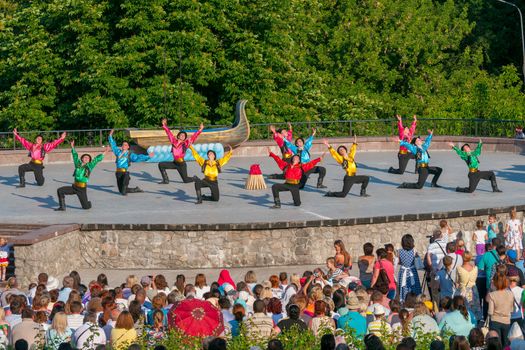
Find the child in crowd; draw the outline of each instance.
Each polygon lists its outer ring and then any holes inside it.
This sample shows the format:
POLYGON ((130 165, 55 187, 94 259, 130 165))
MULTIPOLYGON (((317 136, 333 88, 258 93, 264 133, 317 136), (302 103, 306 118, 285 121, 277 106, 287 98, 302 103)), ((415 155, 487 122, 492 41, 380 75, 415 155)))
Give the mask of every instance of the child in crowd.
POLYGON ((476 225, 477 230, 473 232, 472 237, 472 242, 475 242, 476 251, 476 255, 479 256, 483 255, 485 252, 485 245, 488 240, 488 235, 487 231, 482 228, 484 224, 482 220, 477 220, 476 225))
POLYGON ((495 215, 491 214, 493 215, 489 215, 488 219, 488 223, 486 231, 487 231, 488 235, 488 239, 487 243, 492 242, 492 239, 497 237, 498 229, 497 219, 495 215))
POLYGON ((452 271, 452 267, 453 259, 448 255, 443 258, 443 268, 437 272, 436 279, 439 283, 440 299, 446 297, 453 298, 455 291, 455 285, 454 280, 451 275, 452 271))
POLYGON ((507 249, 511 249, 516 250, 518 257, 521 257, 521 252, 523 248, 522 241, 523 232, 523 228, 521 222, 517 217, 517 213, 515 208, 510 211, 510 218, 507 222, 505 228, 505 233, 506 245, 507 249))
POLYGON ((460 238, 456 239, 456 249, 455 254, 462 256, 465 251, 465 243, 463 239, 458 239, 460 238))
POLYGON ((8 345, 9 325, 5 319, 6 314, 5 313, 4 308, 0 308, 0 346, 6 346, 8 345))
POLYGON ((6 278, 6 271, 9 264, 9 255, 12 245, 8 243, 6 238, 4 237, 0 237, 0 280, 5 282, 6 278))

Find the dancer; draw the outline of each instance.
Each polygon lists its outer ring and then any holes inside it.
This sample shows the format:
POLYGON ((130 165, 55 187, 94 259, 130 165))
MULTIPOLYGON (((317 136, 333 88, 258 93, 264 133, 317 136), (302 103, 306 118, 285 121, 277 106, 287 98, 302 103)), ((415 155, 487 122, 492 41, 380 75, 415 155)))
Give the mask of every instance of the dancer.
POLYGON ((498 189, 496 178, 496 176, 493 171, 479 171, 479 161, 478 157, 480 156, 482 148, 482 141, 480 138, 478 144, 474 151, 472 151, 469 144, 465 143, 460 149, 453 144, 454 143, 449 143, 453 150, 459 155, 461 159, 465 161, 469 169, 468 179, 469 179, 469 187, 457 187, 456 190, 458 192, 462 192, 471 193, 475 191, 478 184, 481 179, 490 180, 493 192, 503 192, 498 189))
POLYGON ((204 127, 205 126, 201 123, 198 131, 196 132, 188 139, 186 131, 179 131, 175 138, 167 125, 167 120, 165 117, 162 121, 162 127, 166 133, 172 146, 173 162, 159 162, 158 167, 162 177, 160 184, 168 184, 169 180, 166 169, 177 169, 184 183, 188 183, 193 181, 193 178, 187 176, 187 165, 184 159, 186 151, 197 139, 201 133, 204 127))
POLYGON ((90 154, 83 154, 80 158, 74 147, 74 140, 70 142, 71 146, 71 151, 75 168, 73 175, 74 177, 74 185, 61 187, 57 190, 57 194, 59 201, 59 207, 55 211, 66 211, 65 200, 65 195, 77 195, 83 209, 90 209, 92 206, 87 196, 87 186, 91 173, 97 164, 102 160, 109 150, 109 147, 105 147, 103 154, 97 155, 93 160, 90 154))
MULTIPOLYGON (((388 172, 394 174, 403 174, 407 166, 409 160, 414 158, 414 154, 410 153, 406 147, 400 144, 398 155, 399 164, 399 168, 395 169, 392 167, 389 168, 388 172)), ((417 123, 417 118, 415 114, 413 117, 413 121, 410 128, 406 127, 403 127, 402 119, 400 115, 396 115, 398 122, 398 126, 399 140, 402 141, 408 142, 412 139, 415 132, 416 127, 417 123)), ((417 161, 416 163, 416 170, 417 168, 417 161)))
MULTIPOLYGON (((301 162, 304 164, 310 162, 310 151, 314 137, 316 133, 316 129, 312 127, 312 135, 305 141, 301 136, 295 140, 295 144, 292 144, 287 138, 283 138, 284 143, 287 148, 295 154, 300 156, 301 162)), ((309 171, 304 173, 301 179, 300 184, 300 189, 303 189, 307 182, 310 175, 313 173, 319 174, 317 184, 317 188, 327 188, 323 184, 323 180, 326 174, 326 168, 321 166, 316 166, 309 171)))
POLYGON ((357 148, 357 138, 354 134, 354 141, 351 147, 349 155, 347 148, 342 145, 337 148, 337 151, 330 145, 326 139, 322 141, 328 148, 332 156, 342 167, 346 173, 343 180, 343 189, 339 192, 334 192, 328 191, 324 196, 331 197, 335 197, 344 198, 349 192, 354 184, 361 184, 361 188, 360 197, 369 197, 369 195, 365 192, 369 182, 369 176, 356 175, 357 166, 354 160, 357 148))
POLYGON ((29 152, 29 156, 31 159, 30 163, 20 165, 18 169, 19 177, 19 185, 16 187, 25 188, 25 172, 34 172, 35 179, 38 186, 43 186, 45 179, 43 175, 43 171, 44 167, 43 163, 46 153, 50 152, 63 142, 66 137, 67 133, 63 132, 58 140, 43 144, 43 135, 38 135, 35 140, 35 143, 31 143, 19 135, 16 128, 12 131, 15 137, 29 152))
POLYGON ((111 130, 108 139, 111 148, 116 157, 116 170, 115 174, 119 191, 122 195, 127 195, 127 193, 139 193, 144 191, 138 187, 129 188, 130 176, 128 169, 132 162, 144 162, 150 159, 155 154, 145 155, 132 153, 128 142, 123 142, 120 149, 113 138, 114 130, 111 130))
POLYGON ((403 183, 397 188, 419 189, 423 188, 426 180, 430 173, 434 175, 431 183, 431 187, 440 187, 437 182, 442 172, 442 168, 438 167, 429 167, 429 161, 430 157, 428 153, 428 149, 430 146, 433 134, 433 130, 428 130, 429 134, 424 143, 420 137, 414 137, 410 143, 404 141, 400 141, 400 144, 406 148, 415 156, 416 160, 418 179, 417 183, 403 183))
MULTIPOLYGON (((271 124, 269 128, 273 135, 274 140, 280 148, 282 156, 282 160, 289 162, 293 154, 293 153, 287 146, 284 142, 284 140, 288 140, 290 143, 293 138, 293 131, 291 123, 288 123, 288 130, 284 129, 277 129, 271 124)), ((280 174, 272 174, 268 176, 268 179, 285 179, 284 173, 280 174)))
POLYGON ((194 148, 190 145, 190 149, 195 159, 200 166, 204 175, 204 179, 200 179, 196 176, 192 177, 195 183, 195 187, 197 198, 196 204, 201 204, 203 200, 219 201, 219 197, 218 176, 221 171, 223 166, 229 161, 232 155, 232 149, 229 145, 229 152, 220 159, 216 160, 216 152, 212 150, 207 151, 208 160, 203 159, 194 148), (211 189, 211 198, 202 194, 201 189, 206 187, 211 189))
POLYGON ((299 155, 292 155, 290 163, 283 160, 276 155, 268 148, 269 155, 274 159, 281 170, 283 170, 285 178, 285 183, 281 184, 274 184, 272 187, 272 191, 274 199, 275 205, 270 208, 274 209, 281 208, 281 204, 279 196, 279 193, 285 191, 290 191, 292 195, 293 201, 295 206, 300 206, 301 203, 300 198, 300 181, 304 173, 316 166, 322 159, 322 157, 317 158, 305 164, 301 164, 299 155))

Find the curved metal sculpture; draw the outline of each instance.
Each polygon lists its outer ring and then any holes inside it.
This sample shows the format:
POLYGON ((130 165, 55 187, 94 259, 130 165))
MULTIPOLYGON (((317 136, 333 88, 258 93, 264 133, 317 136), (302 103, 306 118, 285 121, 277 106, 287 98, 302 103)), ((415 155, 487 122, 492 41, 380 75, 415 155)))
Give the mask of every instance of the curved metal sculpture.
MULTIPOLYGON (((247 118, 245 110, 246 100, 238 100, 236 107, 236 114, 234 122, 231 128, 224 128, 203 130, 197 141, 200 143, 220 143, 225 146, 229 145, 234 148, 240 145, 244 142, 248 140, 250 133, 250 129, 249 122, 247 118)), ((145 149, 151 146, 162 145, 168 145, 170 144, 164 130, 145 130, 127 129, 127 136, 132 139, 140 146, 145 149)), ((189 137, 196 130, 185 130, 189 137)), ((172 130, 173 134, 177 134, 179 130, 172 130)))

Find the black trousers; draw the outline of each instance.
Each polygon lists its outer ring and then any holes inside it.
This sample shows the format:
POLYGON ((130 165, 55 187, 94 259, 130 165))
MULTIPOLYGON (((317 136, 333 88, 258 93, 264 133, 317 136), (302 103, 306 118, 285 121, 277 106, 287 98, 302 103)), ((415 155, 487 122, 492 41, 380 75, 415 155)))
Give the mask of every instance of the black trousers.
POLYGON ((349 192, 354 184, 361 184, 361 191, 365 191, 367 187, 369 182, 369 176, 363 176, 365 175, 357 176, 351 176, 345 175, 344 179, 343 180, 343 188, 341 192, 334 192, 330 193, 330 196, 342 198, 346 197, 349 192))
POLYGON ((195 184, 195 188, 197 192, 197 193, 203 188, 210 188, 211 192, 211 200, 214 201, 219 201, 220 194, 219 192, 218 181, 212 181, 208 179, 204 178, 205 179, 194 178, 195 184))
POLYGON ((497 332, 501 341, 503 347, 507 346, 508 340, 508 333, 510 329, 510 324, 504 324, 499 322, 491 321, 489 323, 489 330, 492 330, 497 332))
POLYGON ((193 178, 187 176, 187 165, 185 161, 181 162, 178 162, 174 161, 172 162, 161 162, 157 165, 161 173, 167 177, 166 170, 167 169, 176 169, 179 173, 184 183, 188 183, 193 182, 193 178))
POLYGON ((74 185, 70 186, 66 186, 58 188, 57 192, 58 198, 62 198, 67 195, 77 195, 83 209, 90 209, 91 207, 91 203, 88 199, 87 194, 87 187, 82 188, 74 185))
POLYGON ((279 193, 288 191, 291 192, 293 200, 295 206, 299 206, 301 205, 300 194, 300 184, 292 184, 284 183, 282 184, 274 184, 272 187, 272 193, 275 201, 276 200, 280 200, 279 193))
POLYGON ((457 191, 460 192, 466 192, 471 193, 475 191, 481 179, 488 180, 490 180, 493 188, 493 190, 496 182, 496 176, 493 171, 478 171, 476 172, 469 172, 468 176, 469 182, 469 186, 465 188, 458 188, 457 191))
POLYGON ((130 176, 129 172, 117 172, 119 171, 115 172, 115 173, 119 192, 123 195, 125 195, 128 193, 134 193, 139 192, 137 187, 133 188, 129 188, 130 176))
POLYGON ((436 184, 442 172, 442 168, 438 167, 418 167, 418 181, 415 183, 404 183, 400 186, 401 188, 416 189, 421 189, 424 185, 427 178, 428 178, 429 174, 433 174, 434 176, 432 180, 432 185, 436 184))
POLYGON ((326 174, 326 168, 321 166, 315 166, 315 167, 304 173, 300 181, 300 189, 304 188, 307 182, 310 175, 316 173, 314 174, 319 174, 318 181, 318 185, 322 183, 324 178, 326 174))
POLYGON ((397 169, 392 169, 388 172, 398 174, 404 174, 405 171, 407 166, 410 159, 415 159, 415 155, 409 152, 405 154, 399 153, 398 154, 399 168, 397 169))
POLYGON ((19 176, 22 183, 22 179, 25 178, 25 173, 28 172, 34 172, 35 179, 38 186, 42 186, 44 184, 45 180, 44 176, 43 175, 43 171, 44 167, 43 164, 36 164, 32 162, 28 162, 30 163, 23 164, 19 166, 18 170, 19 176))

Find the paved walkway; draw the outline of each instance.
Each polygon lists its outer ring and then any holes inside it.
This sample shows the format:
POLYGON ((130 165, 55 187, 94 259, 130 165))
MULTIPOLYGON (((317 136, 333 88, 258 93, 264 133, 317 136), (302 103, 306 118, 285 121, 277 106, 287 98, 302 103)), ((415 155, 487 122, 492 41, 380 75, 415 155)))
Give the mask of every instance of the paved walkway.
MULTIPOLYGON (((349 218, 420 213, 517 205, 524 203, 523 191, 525 183, 525 156, 508 153, 484 153, 481 157, 481 169, 495 169, 503 194, 492 194, 489 181, 481 181, 478 191, 472 194, 455 193, 455 186, 467 186, 466 165, 451 151, 431 151, 431 164, 445 168, 440 180, 441 189, 426 187, 422 190, 404 190, 395 188, 403 181, 416 181, 417 176, 411 172, 401 176, 389 174, 385 170, 392 165, 397 166, 397 154, 390 152, 362 152, 357 154, 358 173, 370 175, 369 198, 359 198, 359 186, 353 188, 350 195, 343 199, 322 197, 326 190, 319 190, 314 187, 318 175, 312 175, 306 189, 301 192, 302 206, 294 207, 289 193, 282 193, 281 198, 283 205, 282 210, 270 210, 273 201, 270 187, 274 180, 267 181, 268 189, 261 191, 248 191, 243 188, 249 166, 254 163, 259 163, 265 175, 279 171, 275 163, 269 157, 233 158, 220 175, 221 202, 207 202, 196 206, 194 184, 183 184, 176 170, 168 171, 172 182, 168 185, 158 185, 159 173, 156 164, 134 164, 131 170, 131 186, 140 186, 146 193, 124 196, 118 195, 114 172, 114 163, 101 163, 93 172, 88 195, 94 206, 91 210, 82 210, 76 196, 67 196, 66 201, 68 207, 66 212, 55 212, 51 210, 57 206, 56 189, 72 183, 72 165, 62 164, 47 165, 45 169, 46 182, 43 187, 34 186, 33 174, 27 174, 28 186, 22 190, 15 187, 18 182, 17 167, 11 166, 0 167, 0 223, 42 223, 47 224, 70 223, 157 223, 166 224, 189 223, 227 223, 349 218)), ((326 184, 330 190, 340 190, 342 186, 343 171, 328 154, 322 164, 327 168, 326 184)), ((200 169, 193 161, 188 167, 189 174, 201 176, 200 169)), ((410 160, 408 168, 413 170, 415 164, 410 160)))

